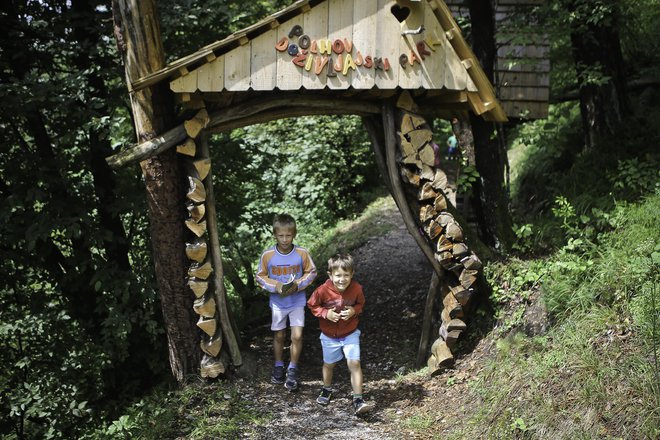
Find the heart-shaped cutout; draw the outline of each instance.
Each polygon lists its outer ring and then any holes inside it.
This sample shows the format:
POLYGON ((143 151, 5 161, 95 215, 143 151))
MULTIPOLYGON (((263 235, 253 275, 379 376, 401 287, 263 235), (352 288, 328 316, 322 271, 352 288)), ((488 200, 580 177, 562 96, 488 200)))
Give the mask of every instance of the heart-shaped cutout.
POLYGON ((411 10, 407 7, 402 7, 397 4, 395 4, 391 9, 392 14, 394 15, 397 20, 401 23, 410 15, 411 10))

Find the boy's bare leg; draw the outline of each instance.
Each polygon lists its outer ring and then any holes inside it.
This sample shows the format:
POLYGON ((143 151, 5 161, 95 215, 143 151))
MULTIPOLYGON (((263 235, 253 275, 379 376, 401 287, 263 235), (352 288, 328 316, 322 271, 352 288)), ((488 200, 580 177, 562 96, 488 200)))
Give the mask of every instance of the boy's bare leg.
POLYGON ((350 372, 353 394, 360 395, 362 394, 363 377, 361 367, 360 360, 347 360, 348 368, 350 372))
POLYGON ((291 328, 291 346, 290 361, 297 365, 299 360, 302 349, 303 343, 303 327, 296 326, 291 328))
POLYGON ((283 330, 274 331, 273 344, 274 359, 277 363, 277 361, 283 361, 283 353, 284 345, 286 337, 286 329, 281 329, 283 330))
POLYGON ((328 364, 324 362, 323 364, 322 373, 323 383, 324 387, 329 388, 331 387, 333 378, 333 372, 335 364, 328 364))

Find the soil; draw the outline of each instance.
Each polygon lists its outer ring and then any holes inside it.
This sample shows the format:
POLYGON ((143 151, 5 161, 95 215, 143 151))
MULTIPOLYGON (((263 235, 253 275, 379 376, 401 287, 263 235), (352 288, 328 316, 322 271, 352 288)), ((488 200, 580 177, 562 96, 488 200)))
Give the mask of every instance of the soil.
MULTIPOLYGON (((396 223, 395 229, 384 236, 375 237, 352 253, 356 263, 355 279, 363 285, 366 300, 364 312, 360 320, 362 361, 365 400, 375 405, 372 411, 361 417, 354 416, 351 406, 351 385, 346 365, 343 361, 335 367, 333 400, 326 408, 314 402, 321 387, 322 358, 317 320, 307 310, 304 344, 300 362, 300 390, 289 393, 283 386, 270 384, 270 373, 272 366, 272 334, 266 324, 251 336, 251 351, 247 354, 250 377, 239 378, 237 385, 248 407, 257 413, 271 414, 267 424, 252 424, 242 427, 243 438, 258 439, 401 439, 443 438, 465 421, 466 413, 476 406, 470 399, 475 399, 467 389, 467 382, 478 374, 491 352, 491 344, 485 336, 492 327, 490 323, 468 323, 468 330, 455 350, 456 364, 434 378, 420 372, 415 366, 422 323, 423 310, 432 272, 431 266, 404 226, 397 209, 393 208, 386 213, 387 220, 396 223), (415 426, 416 419, 425 426, 415 426)), ((430 337, 429 345, 437 336, 437 322, 430 337)), ((288 349, 284 359, 288 362, 288 349)), ((437 307, 434 314, 439 315, 437 307)))

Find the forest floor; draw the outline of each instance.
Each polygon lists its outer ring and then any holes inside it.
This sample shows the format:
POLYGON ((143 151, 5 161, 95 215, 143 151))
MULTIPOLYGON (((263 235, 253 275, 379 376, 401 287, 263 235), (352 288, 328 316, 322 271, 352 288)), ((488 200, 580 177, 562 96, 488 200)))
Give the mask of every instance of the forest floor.
MULTIPOLYGON (((356 262, 355 278, 364 288, 366 304, 360 321, 365 400, 375 405, 373 411, 361 417, 354 416, 351 405, 351 387, 347 367, 343 361, 335 367, 333 400, 326 408, 314 402, 321 387, 322 358, 317 320, 307 310, 304 344, 300 362, 300 389, 290 393, 281 385, 272 385, 269 380, 272 364, 272 334, 266 324, 249 335, 250 350, 247 354, 247 373, 235 383, 238 393, 251 413, 268 415, 262 420, 246 423, 239 429, 245 439, 389 439, 460 438, 460 426, 479 405, 473 392, 467 389, 470 381, 477 377, 491 355, 492 339, 488 336, 493 322, 475 323, 473 319, 455 351, 456 362, 453 367, 434 377, 427 376, 425 368, 415 368, 422 323, 423 309, 432 273, 431 266, 406 229, 396 207, 392 206, 383 213, 384 220, 395 224, 394 229, 385 235, 371 238, 367 243, 352 252, 356 262)), ((437 338, 437 323, 431 334, 429 344, 437 338)), ((324 276, 323 262, 318 262, 320 276, 324 276)), ((288 349, 284 359, 288 362, 288 349)))

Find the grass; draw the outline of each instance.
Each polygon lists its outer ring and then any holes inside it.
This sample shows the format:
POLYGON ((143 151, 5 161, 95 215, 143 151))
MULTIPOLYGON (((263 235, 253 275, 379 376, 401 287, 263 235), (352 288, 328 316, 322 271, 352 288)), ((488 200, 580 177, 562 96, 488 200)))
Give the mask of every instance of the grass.
MULTIPOLYGON (((470 388, 474 402, 480 402, 459 432, 453 433, 451 438, 616 439, 652 439, 660 437, 660 385, 658 367, 659 327, 658 262, 660 231, 655 222, 660 208, 660 194, 655 193, 637 203, 625 205, 626 219, 615 229, 601 235, 597 243, 579 253, 579 259, 562 249, 542 260, 545 271, 542 284, 543 299, 552 305, 555 324, 545 336, 530 337, 515 329, 503 337, 496 331, 490 336, 496 339, 496 354, 470 388), (593 261, 590 265, 567 266, 566 262, 587 260, 593 261)), ((512 260, 511 264, 503 263, 487 272, 499 282, 507 281, 507 287, 514 286, 518 296, 529 286, 528 281, 536 278, 539 266, 535 260, 512 260)), ((508 290, 494 289, 495 302, 503 304, 517 300, 508 290)))
POLYGON ((162 439, 185 438, 189 440, 216 438, 239 438, 246 430, 246 426, 262 425, 270 421, 270 415, 250 408, 242 398, 235 392, 231 383, 223 382, 204 382, 196 380, 176 391, 159 390, 129 408, 124 416, 84 438, 93 439, 162 439))

